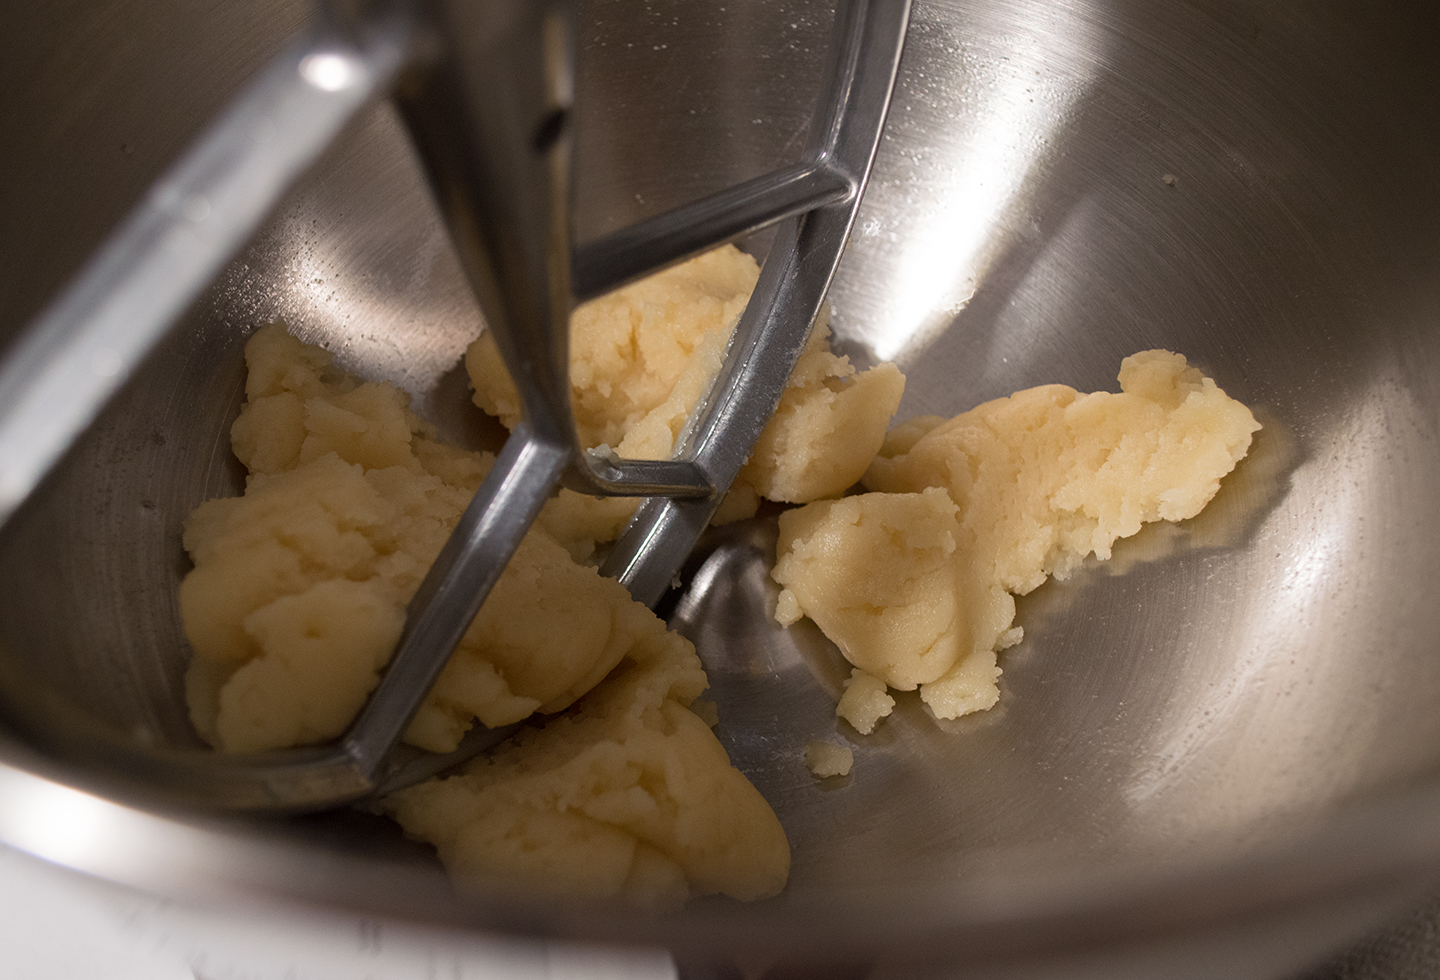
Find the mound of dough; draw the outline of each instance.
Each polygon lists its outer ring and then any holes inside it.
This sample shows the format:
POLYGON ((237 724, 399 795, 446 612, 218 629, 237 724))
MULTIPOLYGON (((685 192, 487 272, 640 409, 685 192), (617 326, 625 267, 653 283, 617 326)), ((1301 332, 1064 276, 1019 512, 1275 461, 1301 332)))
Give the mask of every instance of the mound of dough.
POLYGON ((1012 596, 1028 593, 1052 575, 1063 579, 1089 554, 1108 559, 1114 540, 1136 533, 1144 522, 1192 518, 1215 496, 1221 479, 1245 456, 1258 425, 1250 411, 1173 353, 1150 350, 1124 359, 1119 376, 1122 392, 1082 394, 1060 384, 1034 388, 977 407, 947 422, 931 416, 898 425, 863 478, 871 493, 807 506, 782 514, 774 577, 782 586, 776 617, 784 625, 808 614, 858 669, 838 710, 865 732, 890 708, 876 699, 877 684, 919 692, 938 717, 951 718, 990 707, 998 698, 997 652, 1018 641, 1012 596))
MULTIPOLYGON (((325 741, 341 734, 375 685, 400 633, 406 604, 494 459, 438 444, 431 429, 408 410, 408 396, 389 384, 361 383, 332 369, 326 352, 300 344, 277 324, 260 329, 247 345, 247 402, 231 433, 235 451, 251 472, 244 497, 206 502, 188 520, 183 541, 196 566, 180 585, 181 612, 194 655, 186 684, 197 730, 223 750, 252 751, 325 741)), ((453 749, 475 718, 492 727, 563 709, 601 680, 638 639, 631 599, 621 586, 578 564, 544 531, 533 531, 525 540, 406 734, 412 744, 438 751, 453 749)))
POLYGON ((447 867, 462 880, 503 878, 574 895, 619 895, 644 904, 675 905, 691 891, 752 899, 778 894, 788 875, 790 856, 784 833, 766 801, 730 763, 705 720, 686 708, 707 684, 691 645, 674 634, 657 629, 647 641, 632 646, 621 666, 569 714, 523 734, 453 777, 431 781, 393 794, 386 807, 409 833, 433 843, 447 867))
MULTIPOLYGON (((693 890, 753 898, 779 891, 788 873, 788 846, 772 811, 729 763, 709 727, 687 708, 706 683, 691 648, 615 584, 581 563, 622 530, 636 503, 562 492, 547 504, 405 734, 406 742, 439 752, 453 749, 476 719, 491 727, 572 709, 459 777, 397 797, 394 810, 412 834, 433 841, 457 873, 511 876, 665 901, 693 890)), ((302 345, 276 324, 258 330, 247 347, 247 401, 231 432, 234 451, 250 472, 244 497, 205 503, 187 521, 184 542, 195 564, 181 586, 181 612, 195 654, 186 680, 195 727, 219 749, 240 752, 318 743, 340 736, 374 688, 404 626, 405 606, 494 459, 442 445, 395 386, 356 380, 335 369, 325 351, 302 345)), ((580 307, 574 316, 572 376, 580 437, 639 458, 663 458, 715 370, 756 279, 754 260, 727 247, 580 307)), ((789 501, 837 495, 857 481, 881 444, 904 379, 891 365, 862 373, 829 351, 824 322, 818 324, 771 425, 721 515, 733 518, 753 513, 758 492, 789 501)), ((487 337, 466 355, 479 405, 514 426, 519 403, 487 337)))
MULTIPOLYGON (((412 833, 436 842, 456 872, 504 875, 555 887, 584 880, 587 888, 665 902, 697 890, 750 898, 779 892, 788 874, 789 849, 774 813, 729 761, 708 725, 687 708, 707 684, 692 647, 613 581, 580 564, 545 528, 578 538, 609 519, 602 502, 550 502, 537 527, 526 536, 404 737, 410 743, 439 752, 453 749, 476 718, 489 727, 565 710, 625 664, 578 708, 521 737, 447 789, 416 788, 394 805, 412 833), (497 818, 441 804, 458 786, 476 780, 506 800, 525 799, 523 819, 505 832, 517 849, 486 864, 452 840, 478 841, 497 818), (574 791, 568 796, 542 788, 561 784, 574 791), (625 874, 613 873, 624 853, 625 874), (427 817, 425 799, 440 809, 427 817)), ((403 627, 405 606, 494 459, 442 445, 394 386, 360 382, 334 369, 325 351, 301 344, 276 324, 259 329, 247 346, 247 402, 232 430, 233 449, 251 471, 244 497, 206 502, 189 517, 184 540, 195 566, 181 585, 181 613, 194 653, 186 685, 195 727, 223 751, 251 751, 328 741, 344 732, 377 682, 403 627)))

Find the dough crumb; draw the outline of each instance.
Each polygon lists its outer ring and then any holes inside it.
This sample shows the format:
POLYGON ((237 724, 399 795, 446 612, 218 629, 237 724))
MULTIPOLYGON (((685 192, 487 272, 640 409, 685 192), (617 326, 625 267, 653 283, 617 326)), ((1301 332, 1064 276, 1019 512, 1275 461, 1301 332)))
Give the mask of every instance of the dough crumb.
POLYGON ((853 751, 848 747, 819 740, 810 740, 804 748, 805 764, 816 777, 824 778, 849 775, 853 765, 853 751))
POLYGON ((837 707, 836 715, 847 721, 861 734, 871 734, 880 720, 891 714, 896 702, 887 692, 887 685, 884 681, 857 668, 853 668, 851 677, 845 681, 845 691, 837 707))

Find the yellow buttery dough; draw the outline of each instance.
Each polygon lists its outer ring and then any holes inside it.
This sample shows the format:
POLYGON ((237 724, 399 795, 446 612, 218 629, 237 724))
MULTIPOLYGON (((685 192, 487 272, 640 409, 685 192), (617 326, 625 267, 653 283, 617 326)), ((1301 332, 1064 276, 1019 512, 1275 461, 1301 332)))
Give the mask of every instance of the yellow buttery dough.
MULTIPOLYGON (((488 454, 466 452, 436 443, 428 426, 408 411, 406 396, 391 384, 360 383, 329 368, 329 356, 271 325, 258 331, 247 346, 248 400, 232 431, 235 450, 251 471, 244 497, 205 502, 189 517, 183 539, 195 565, 180 586, 181 611, 194 656, 187 684, 196 728, 227 751, 253 751, 323 741, 341 734, 375 684, 403 625, 404 606, 493 461, 488 454)), ((561 711, 602 678, 635 641, 636 628, 624 588, 575 563, 545 532, 533 531, 525 540, 405 736, 413 744, 439 751, 453 749, 475 718, 492 727, 518 721, 532 713, 561 711)))
MULTIPOLYGON (((557 717, 519 739, 464 776, 398 797, 393 810, 408 831, 436 844, 455 872, 488 874, 667 902, 694 891, 753 898, 778 892, 788 875, 789 849, 774 813, 729 761, 708 725, 687 708, 707 684, 693 649, 615 582, 578 563, 550 530, 571 542, 607 533, 604 505, 583 500, 549 503, 544 519, 529 532, 406 733, 406 742, 438 751, 453 749, 474 720, 497 727, 539 712, 557 717), (488 864, 454 841, 480 841, 499 817, 445 803, 458 787, 479 779, 489 799, 504 797, 508 822, 488 864)), ((251 471, 243 497, 205 502, 189 517, 183 541, 195 564, 180 588, 181 612, 194 653, 186 690, 197 729, 223 751, 252 751, 326 741, 343 732, 377 682, 403 627, 405 605, 494 459, 438 444, 431 428, 408 410, 408 397, 391 385, 360 382, 333 369, 325 351, 300 344, 277 323, 258 330, 247 346, 247 401, 231 433, 235 452, 251 471)))
MULTIPOLYGON (((628 458, 655 459, 668 457, 689 413, 723 360, 729 338, 759 275, 755 259, 731 246, 725 246, 580 306, 572 318, 570 368, 572 399, 580 442, 587 448, 606 445, 628 458)), ((904 377, 894 365, 884 364, 863 372, 829 350, 827 313, 815 326, 785 390, 778 411, 763 432, 732 496, 737 498, 720 519, 750 516, 756 495, 783 502, 806 502, 840 495, 859 480, 884 441, 886 428, 903 394, 904 377)), ((519 422, 519 400, 492 338, 485 333, 471 345, 465 358, 477 405, 512 428, 519 422)), ((627 516, 634 504, 618 503, 608 513, 627 516)), ((578 553, 594 546, 594 538, 572 542, 578 553)))
MULTIPOLYGON (((707 683, 691 646, 583 561, 622 531, 635 503, 563 492, 548 502, 405 734, 406 742, 437 751, 453 749, 474 721, 496 727, 539 713, 556 716, 454 777, 405 790, 388 804, 407 831, 433 843, 456 874, 501 877, 667 903, 696 890, 753 899, 779 891, 788 875, 789 849, 774 813, 729 761, 706 721, 688 708, 707 683)), ((259 329, 247 346, 247 400, 231 432, 234 451, 250 472, 244 497, 207 502, 191 514, 183 539, 195 565, 180 587, 181 612, 194 653, 186 688, 196 729, 223 751, 252 751, 323 742, 342 734, 374 688, 402 630, 406 604, 494 459, 442 445, 394 385, 360 381, 334 369, 325 351, 300 344, 277 324, 259 329)), ((727 246, 581 307, 573 316, 572 388, 581 442, 641 458, 663 458, 718 365, 756 279, 755 261, 727 246)), ((774 418, 722 511, 722 520, 752 513, 759 495, 799 501, 839 495, 860 478, 880 444, 904 387, 893 365, 861 373, 830 351, 824 322, 815 328, 774 418)), ((513 427, 519 401, 488 336, 466 354, 479 405, 513 427)))
POLYGON ((853 752, 849 747, 835 744, 821 740, 811 740, 806 745, 804 751, 805 764, 815 776, 822 778, 848 775, 853 767, 853 752))
POLYGON ((707 686, 704 674, 690 644, 671 633, 655 629, 648 640, 632 646, 620 667, 581 701, 577 709, 537 729, 527 730, 506 746, 469 764, 461 774, 394 793, 387 805, 407 831, 435 844, 444 863, 463 879, 506 878, 540 888, 582 895, 620 895, 648 904, 673 905, 693 891, 750 899, 776 894, 785 884, 790 860, 788 843, 772 811, 744 776, 732 767, 706 721, 686 707, 707 686))
POLYGON ((1247 452, 1257 424, 1250 411, 1173 353, 1156 350, 1125 358, 1120 373, 1121 393, 1082 394, 1060 384, 1034 388, 984 404, 949 421, 927 416, 896 427, 863 479, 871 493, 808 505, 782 514, 774 577, 783 587, 776 611, 785 625, 808 614, 857 669, 838 711, 864 732, 889 710, 879 684, 904 691, 916 689, 938 717, 951 718, 990 707, 998 698, 997 652, 1018 641, 1013 596, 1028 593, 1052 575, 1064 579, 1088 554, 1108 559, 1114 540, 1134 534, 1145 521, 1186 519, 1198 513, 1217 492, 1221 480, 1247 452))

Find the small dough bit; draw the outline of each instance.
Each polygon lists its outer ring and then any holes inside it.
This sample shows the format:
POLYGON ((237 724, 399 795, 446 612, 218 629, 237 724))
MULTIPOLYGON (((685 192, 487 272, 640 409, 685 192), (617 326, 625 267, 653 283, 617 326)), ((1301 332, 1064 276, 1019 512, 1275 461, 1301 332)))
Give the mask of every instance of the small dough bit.
POLYGON ((804 748, 805 764, 816 777, 825 778, 848 775, 853 767, 854 759, 853 752, 850 748, 821 740, 810 740, 804 748))
POLYGON ((881 684, 901 690, 916 689, 938 718, 953 718, 990 707, 998 698, 997 652, 1019 641, 1012 596, 1030 592, 1052 575, 1063 579, 1090 554, 1106 560, 1116 539, 1135 534, 1146 521, 1186 519, 1199 513, 1249 447, 1258 425, 1251 412, 1172 352, 1155 350, 1125 358, 1119 376, 1122 392, 1082 394, 1060 384, 1033 388, 977 407, 948 421, 928 416, 897 426, 863 478, 870 494, 813 504, 782 514, 774 577, 782 586, 776 617, 784 625, 808 614, 857 669, 839 709, 862 732, 890 710, 875 698, 881 684))
POLYGON ((886 682, 855 667, 851 677, 845 681, 845 691, 837 705, 836 714, 847 721, 861 734, 871 734, 880 720, 891 714, 896 702, 889 694, 886 682))

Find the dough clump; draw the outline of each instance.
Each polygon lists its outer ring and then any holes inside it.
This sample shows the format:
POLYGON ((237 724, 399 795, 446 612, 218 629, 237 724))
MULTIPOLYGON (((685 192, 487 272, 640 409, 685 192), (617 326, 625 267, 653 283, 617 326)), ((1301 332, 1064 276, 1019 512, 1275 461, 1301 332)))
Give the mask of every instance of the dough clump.
MULTIPOLYGON (((752 899, 777 893, 788 877, 789 847, 772 810, 729 761, 713 733, 714 704, 689 709, 707 682, 691 645, 584 562, 622 531, 637 502, 561 492, 546 505, 406 732, 405 741, 433 751, 451 751, 475 721, 496 728, 537 714, 554 716, 456 776, 400 791, 386 805, 409 833, 434 843, 451 871, 668 904, 696 891, 752 899)), ((195 564, 179 590, 182 616, 194 653, 186 684, 192 719, 204 738, 226 752, 256 751, 329 741, 344 732, 376 685, 403 629, 406 605, 494 459, 443 445, 393 384, 360 381, 334 368, 326 352, 302 344, 275 324, 259 329, 247 346, 247 400, 232 430, 233 450, 249 471, 244 497, 206 502, 188 520, 183 541, 195 564)), ((638 458, 664 458, 718 366, 759 272, 753 259, 727 246, 582 306, 573 315, 571 381, 580 440, 638 458)), ((829 350, 827 325, 818 322, 772 421, 719 517, 732 520, 753 513, 760 495, 793 502, 837 496, 858 481, 881 444, 903 389, 903 376, 890 364, 862 373, 829 350)), ((513 428, 520 402, 488 335, 466 352, 477 404, 513 428)))
MULTIPOLYGON (((723 361, 731 334, 760 274, 754 258, 727 245, 580 306, 572 317, 570 365, 572 400, 580 442, 586 449, 606 445, 628 459, 668 458, 688 415, 723 361)), ((716 523, 752 516, 759 497, 795 504, 838 496, 858 482, 884 441, 886 428, 903 395, 904 375, 891 363, 860 372, 847 359, 829 351, 828 309, 815 325, 777 409, 731 491, 716 523)), ((475 390, 474 403, 512 429, 520 420, 519 398, 492 338, 485 333, 469 347, 465 364, 475 390)), ((573 537, 560 536, 576 554, 588 554, 597 542, 616 538, 637 502, 618 498, 600 502, 562 490, 562 508, 601 507, 611 522, 597 521, 594 530, 609 537, 592 537, 588 525, 573 537)))
POLYGON ((859 730, 867 733, 894 705, 884 689, 915 690, 940 719, 990 708, 998 698, 998 652, 1019 641, 1013 596, 1027 593, 1052 576, 1063 579, 1090 554, 1106 560, 1116 539, 1136 533, 1144 522, 1193 518, 1216 494, 1220 480, 1243 458, 1259 425, 1248 408, 1231 398, 1177 354, 1156 350, 1132 355, 1121 364, 1121 393, 1082 394, 1061 384, 1038 387, 986 403, 948 421, 928 416, 896 426, 863 478, 868 494, 811 504, 782 514, 774 577, 782 586, 776 617, 785 626, 808 614, 856 668, 838 710, 859 730))
MULTIPOLYGON (((788 876, 789 848, 775 814, 728 758, 708 725, 687 707, 708 683, 691 646, 613 582, 572 558, 575 542, 604 535, 615 522, 601 502, 552 500, 517 552, 406 733, 406 742, 435 751, 452 750, 475 719, 494 728, 538 713, 555 716, 458 776, 406 790, 389 805, 408 832, 433 842, 454 873, 489 875, 652 902, 675 902, 693 891, 754 899, 779 892, 788 876)), ((403 628, 406 605, 494 458, 442 445, 394 385, 357 381, 332 367, 328 353, 302 344, 275 323, 257 331, 247 346, 247 402, 232 429, 233 450, 250 471, 244 497, 202 503, 186 523, 184 543, 195 564, 179 590, 182 617, 194 654, 186 680, 195 727, 220 750, 244 752, 323 742, 342 734, 374 688, 403 628)))
POLYGON ((861 734, 871 734, 880 720, 889 715, 897 702, 888 693, 888 686, 885 681, 857 667, 852 670, 852 676, 845 681, 845 690, 837 706, 837 715, 846 720, 861 734))
MULTIPOLYGON (((275 324, 259 329, 247 346, 247 401, 231 432, 236 454, 250 470, 245 496, 202 503, 187 521, 183 542, 195 565, 180 587, 181 615, 194 655, 186 683, 192 717, 201 734, 227 752, 255 751, 328 741, 343 732, 377 682, 403 627, 405 606, 494 459, 439 444, 429 426, 408 410, 408 396, 392 385, 358 381, 333 369, 325 351, 303 345, 275 324)), ((476 718, 491 728, 564 709, 603 678, 653 625, 630 609, 634 604, 621 586, 582 566, 542 529, 529 533, 404 737, 412 744, 439 752, 453 749, 476 718)))
POLYGON ((434 843, 448 869, 460 879, 501 878, 580 895, 618 895, 651 905, 677 905, 691 890, 753 900, 780 892, 791 862, 785 835, 769 806, 742 774, 733 768, 706 721, 686 707, 706 686, 705 674, 689 643, 671 633, 656 630, 650 641, 632 646, 621 666, 567 714, 538 729, 527 729, 504 747, 469 764, 461 774, 400 790, 386 804, 409 833, 434 843))

